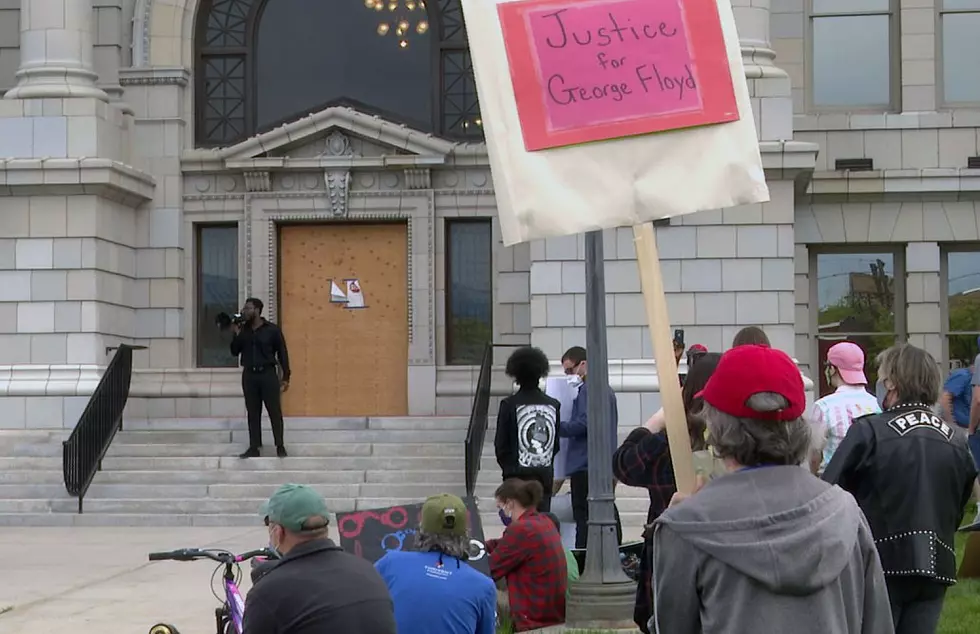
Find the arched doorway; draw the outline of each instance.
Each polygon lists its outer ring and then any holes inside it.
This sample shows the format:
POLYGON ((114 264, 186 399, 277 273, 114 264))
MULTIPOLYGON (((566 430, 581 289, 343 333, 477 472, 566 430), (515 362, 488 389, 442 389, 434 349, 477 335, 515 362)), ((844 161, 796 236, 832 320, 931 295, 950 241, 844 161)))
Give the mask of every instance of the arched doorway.
POLYGON ((438 0, 439 7, 428 7, 420 0, 202 0, 196 21, 195 42, 195 136, 198 146, 226 146, 331 105, 344 105, 450 139, 482 141, 482 127, 460 0, 438 0))

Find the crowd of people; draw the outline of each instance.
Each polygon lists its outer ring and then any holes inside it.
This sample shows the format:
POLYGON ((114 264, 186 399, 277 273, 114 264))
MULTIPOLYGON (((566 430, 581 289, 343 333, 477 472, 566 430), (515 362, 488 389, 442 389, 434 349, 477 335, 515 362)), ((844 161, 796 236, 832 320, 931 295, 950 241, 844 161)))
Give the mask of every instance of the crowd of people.
MULTIPOLYGON (((980 376, 971 369, 955 372, 943 383, 936 361, 928 352, 908 344, 896 344, 876 357, 877 383, 870 393, 863 349, 846 340, 829 348, 822 373, 833 390, 808 409, 803 377, 791 357, 771 345, 761 328, 746 328, 723 355, 697 345, 688 350, 688 370, 681 383, 689 440, 699 466, 696 492, 677 492, 662 409, 626 437, 612 455, 614 481, 648 490, 650 499, 633 619, 645 634, 777 632, 864 634, 934 634, 947 589, 956 582, 954 538, 977 483, 980 407, 980 376)), ((271 545, 283 555, 255 584, 245 605, 245 634, 307 634, 324 631, 430 634, 491 634, 505 618, 516 632, 544 632, 564 624, 568 595, 579 574, 579 563, 562 542, 558 519, 549 512, 552 497, 564 483, 555 481, 555 460, 564 439, 578 549, 587 546, 588 507, 588 390, 609 390, 608 424, 615 435, 618 423, 615 394, 609 385, 589 385, 586 350, 572 347, 561 358, 563 369, 578 391, 570 415, 563 420, 560 403, 540 389, 550 364, 542 351, 529 347, 516 350, 505 367, 518 389, 500 403, 494 447, 504 478, 495 495, 503 536, 486 542, 489 577, 471 566, 467 507, 460 498, 443 493, 425 501, 413 550, 389 552, 373 565, 345 552, 328 539, 328 512, 321 497, 307 487, 285 484, 263 508, 271 545)), ((683 344, 674 347, 678 362, 685 353, 683 344)), ((619 541, 623 529, 615 513, 619 541)))

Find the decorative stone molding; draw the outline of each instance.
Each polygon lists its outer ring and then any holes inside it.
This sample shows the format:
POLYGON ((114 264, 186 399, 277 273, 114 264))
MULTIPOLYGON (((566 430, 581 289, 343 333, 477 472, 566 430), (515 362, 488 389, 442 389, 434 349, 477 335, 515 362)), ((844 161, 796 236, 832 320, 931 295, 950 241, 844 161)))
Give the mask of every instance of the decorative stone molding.
POLYGON ((46 194, 95 194, 134 207, 153 198, 155 181, 153 177, 134 168, 109 159, 93 158, 75 159, 0 159, 0 196, 17 194, 21 188, 30 193, 35 193, 42 186, 46 194))
POLYGON ((351 180, 351 176, 349 171, 344 169, 337 169, 335 170, 326 170, 324 174, 327 188, 327 196, 331 213, 334 218, 345 218, 348 214, 348 204, 349 188, 351 180))
POLYGON ((188 70, 180 67, 134 67, 119 69, 119 82, 120 86, 151 85, 175 85, 181 87, 188 85, 190 74, 188 70))
POLYGON ((335 157, 348 156, 353 156, 354 154, 349 137, 338 130, 333 130, 326 136, 324 144, 324 149, 321 156, 335 157))
POLYGON ((428 169, 404 169, 406 188, 412 190, 431 189, 431 171, 428 169))
POLYGON ((267 171, 248 171, 244 173, 246 190, 249 192, 267 192, 271 190, 271 174, 267 171))

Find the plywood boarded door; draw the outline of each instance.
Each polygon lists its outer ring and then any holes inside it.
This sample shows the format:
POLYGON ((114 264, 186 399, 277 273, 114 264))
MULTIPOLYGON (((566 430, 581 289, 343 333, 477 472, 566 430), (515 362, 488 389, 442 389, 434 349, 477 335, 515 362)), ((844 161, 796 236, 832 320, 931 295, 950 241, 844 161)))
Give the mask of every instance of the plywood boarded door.
POLYGON ((398 416, 407 414, 408 311, 407 271, 408 261, 407 226, 402 223, 370 224, 329 224, 285 225, 280 228, 280 321, 288 343, 292 369, 291 385, 283 400, 284 413, 288 416, 398 416), (346 290, 344 279, 359 279, 365 302, 365 308, 353 309, 330 302, 331 280, 346 290))

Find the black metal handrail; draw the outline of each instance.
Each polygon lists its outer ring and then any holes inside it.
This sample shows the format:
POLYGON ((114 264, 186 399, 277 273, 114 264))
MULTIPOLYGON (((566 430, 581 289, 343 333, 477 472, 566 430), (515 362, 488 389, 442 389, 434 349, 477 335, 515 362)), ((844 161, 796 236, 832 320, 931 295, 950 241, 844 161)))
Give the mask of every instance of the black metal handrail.
POLYGON ((485 347, 479 373, 464 447, 465 461, 465 480, 467 496, 473 497, 481 464, 484 444, 489 421, 488 416, 491 397, 491 384, 494 348, 513 348, 522 347, 518 344, 496 344, 488 342, 485 347))
MULTIPOLYGON (((145 347, 120 344, 70 436, 63 444, 63 475, 66 488, 69 494, 78 498, 78 513, 83 513, 83 499, 95 475, 101 468, 102 459, 122 425, 123 412, 130 392, 133 364, 133 351, 145 347)), ((107 353, 113 349, 108 347, 107 353)))

